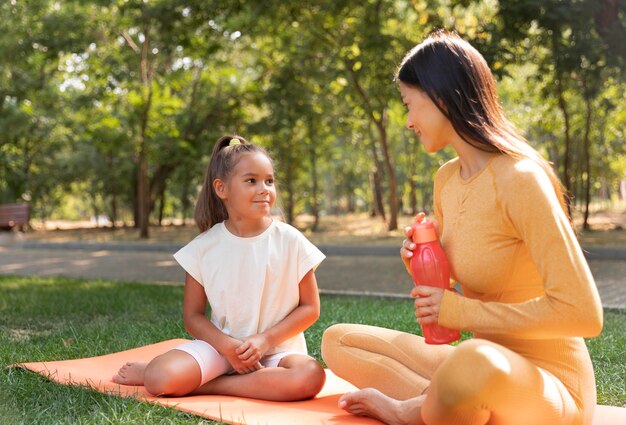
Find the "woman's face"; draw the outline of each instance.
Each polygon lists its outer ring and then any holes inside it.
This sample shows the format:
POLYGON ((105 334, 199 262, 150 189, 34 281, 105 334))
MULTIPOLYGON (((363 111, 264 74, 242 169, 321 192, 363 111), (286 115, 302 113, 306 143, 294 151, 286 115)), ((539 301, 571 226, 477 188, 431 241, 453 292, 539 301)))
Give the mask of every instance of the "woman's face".
POLYGON ((407 106, 408 112, 406 127, 414 131, 427 152, 436 152, 442 149, 452 142, 452 137, 455 132, 450 122, 424 91, 400 82, 399 85, 403 103, 407 106))

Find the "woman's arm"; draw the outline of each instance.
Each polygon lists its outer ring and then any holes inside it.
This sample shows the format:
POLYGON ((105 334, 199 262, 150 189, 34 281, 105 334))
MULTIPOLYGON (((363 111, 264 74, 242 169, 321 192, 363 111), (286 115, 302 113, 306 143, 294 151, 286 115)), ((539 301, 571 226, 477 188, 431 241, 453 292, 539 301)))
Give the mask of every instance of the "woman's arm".
POLYGON ((595 283, 568 219, 561 208, 547 175, 531 163, 525 162, 518 165, 509 178, 499 180, 497 190, 502 212, 509 220, 519 238, 524 244, 543 282, 544 295, 518 303, 485 302, 456 295, 446 291, 441 302, 438 322, 444 326, 494 334, 512 334, 521 338, 551 338, 581 336, 590 337, 598 335, 602 328, 602 307, 595 283))

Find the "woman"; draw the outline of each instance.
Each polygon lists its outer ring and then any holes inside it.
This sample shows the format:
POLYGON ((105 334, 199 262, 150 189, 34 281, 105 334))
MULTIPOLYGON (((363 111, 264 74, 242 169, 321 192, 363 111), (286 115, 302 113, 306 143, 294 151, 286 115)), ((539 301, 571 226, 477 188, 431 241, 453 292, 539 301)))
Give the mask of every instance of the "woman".
MULTIPOLYGON (((402 62, 397 74, 402 99, 408 110, 407 127, 416 133, 427 152, 436 152, 450 145, 458 156, 438 169, 434 183, 434 210, 441 242, 449 258, 454 279, 461 283, 463 294, 422 286, 413 288, 415 315, 420 324, 437 323, 446 327, 473 332, 474 338, 453 346, 426 345, 422 337, 370 326, 342 324, 330 327, 323 336, 322 356, 333 372, 364 390, 343 395, 339 406, 355 414, 375 417, 386 423, 465 424, 590 424, 596 400, 593 369, 583 338, 597 336, 602 329, 602 308, 595 284, 575 236, 567 212, 562 188, 550 165, 527 143, 504 117, 497 97, 494 79, 482 55, 457 35, 440 30, 410 51, 402 62)), ((409 227, 400 254, 407 265, 414 248, 409 227)))

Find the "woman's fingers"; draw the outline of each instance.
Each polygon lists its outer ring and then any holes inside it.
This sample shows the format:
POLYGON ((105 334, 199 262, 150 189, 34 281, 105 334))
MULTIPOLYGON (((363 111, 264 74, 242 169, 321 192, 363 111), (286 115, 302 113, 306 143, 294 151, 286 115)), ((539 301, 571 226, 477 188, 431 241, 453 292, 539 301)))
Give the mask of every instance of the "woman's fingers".
POLYGON ((418 323, 423 324, 436 324, 438 321, 438 317, 443 289, 439 288, 419 285, 413 288, 411 292, 411 296, 414 297, 414 303, 415 311, 414 315, 418 318, 418 323))
POLYGON ((437 316, 438 314, 438 309, 432 306, 423 306, 425 307, 420 307, 415 309, 415 317, 422 318, 430 316, 437 316))
POLYGON ((415 308, 419 308, 428 307, 434 305, 434 301, 429 297, 419 297, 415 298, 414 303, 415 308))
POLYGON ((400 250, 400 254, 403 259, 410 259, 413 255, 413 249, 415 249, 415 243, 412 242, 410 238, 408 239, 404 239, 400 250))
POLYGON ((443 289, 436 287, 421 285, 419 285, 412 288, 411 293, 412 298, 421 297, 427 297, 435 295, 443 292, 443 289))

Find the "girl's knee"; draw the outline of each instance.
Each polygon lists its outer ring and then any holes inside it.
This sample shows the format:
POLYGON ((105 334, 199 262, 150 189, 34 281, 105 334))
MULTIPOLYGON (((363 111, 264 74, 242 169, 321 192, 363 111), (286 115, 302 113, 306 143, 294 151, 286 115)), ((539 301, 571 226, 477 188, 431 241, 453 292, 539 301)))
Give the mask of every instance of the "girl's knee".
POLYGON ((144 385, 146 389, 150 394, 157 395, 168 394, 168 392, 171 388, 171 378, 169 373, 168 373, 166 364, 155 364, 155 362, 150 362, 146 368, 144 378, 144 385))
POLYGON ((293 395, 294 399, 305 399, 312 398, 320 392, 325 384, 326 376, 324 369, 317 361, 312 359, 299 366, 294 372, 294 378, 288 392, 289 394, 293 395))
POLYGON ((144 387, 149 393, 158 396, 163 395, 180 396, 188 394, 196 388, 197 384, 192 377, 175 362, 162 360, 157 358, 147 365, 145 372, 144 387))

